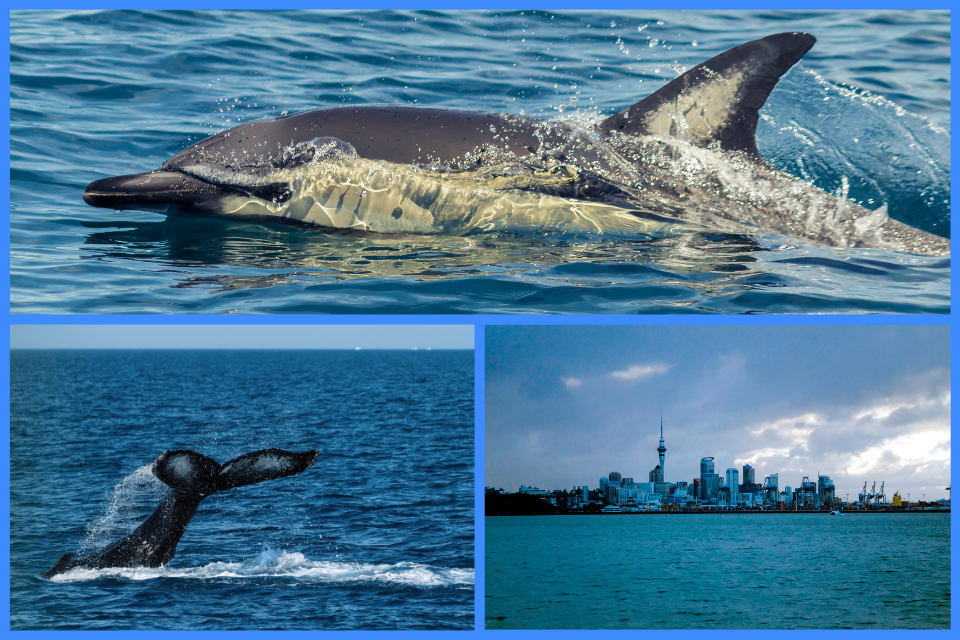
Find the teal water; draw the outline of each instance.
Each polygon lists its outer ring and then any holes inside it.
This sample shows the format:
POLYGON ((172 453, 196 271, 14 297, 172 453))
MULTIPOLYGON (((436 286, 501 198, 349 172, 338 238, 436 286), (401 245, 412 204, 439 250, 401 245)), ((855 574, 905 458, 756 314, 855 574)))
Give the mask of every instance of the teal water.
POLYGON ((723 515, 485 517, 485 624, 488 629, 950 629, 950 514, 849 514, 838 517, 816 514, 763 515, 727 514, 723 515))
MULTIPOLYGON (((683 71, 742 42, 784 31, 803 30, 818 36, 817 46, 779 84, 761 114, 757 144, 771 163, 832 193, 843 192, 872 210, 886 203, 891 217, 944 236, 950 233, 950 20, 948 12, 53 12, 11 13, 11 309, 20 313, 362 312, 379 313, 746 313, 750 312, 941 313, 949 311, 949 260, 868 249, 836 250, 764 232, 751 235, 686 231, 626 239, 605 236, 492 232, 460 237, 345 237, 283 226, 92 209, 81 201, 84 187, 95 179, 150 170, 199 139, 249 120, 329 106, 387 103, 479 110, 590 122, 634 104, 683 71)), ((735 202, 717 214, 736 220, 735 202)))

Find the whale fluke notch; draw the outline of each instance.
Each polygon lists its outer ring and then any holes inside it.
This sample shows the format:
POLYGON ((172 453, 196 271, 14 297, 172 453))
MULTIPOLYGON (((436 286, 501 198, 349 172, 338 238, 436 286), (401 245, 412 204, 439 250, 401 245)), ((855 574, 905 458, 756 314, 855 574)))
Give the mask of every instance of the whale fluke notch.
POLYGON ((743 44, 727 51, 695 67, 672 81, 656 92, 625 110, 603 121, 599 129, 604 132, 613 131, 637 135, 655 135, 679 138, 701 147, 719 143, 720 148, 727 151, 740 151, 759 158, 755 136, 760 109, 781 77, 812 48, 817 39, 807 33, 781 33, 743 44))

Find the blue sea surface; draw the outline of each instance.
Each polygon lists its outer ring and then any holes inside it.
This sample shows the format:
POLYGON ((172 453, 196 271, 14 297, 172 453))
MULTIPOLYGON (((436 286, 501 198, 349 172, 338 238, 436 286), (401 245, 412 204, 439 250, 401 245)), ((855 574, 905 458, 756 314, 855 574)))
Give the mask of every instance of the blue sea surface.
POLYGON ((471 629, 474 625, 474 368, 473 351, 17 351, 11 351, 10 504, 10 629, 471 629), (166 449, 194 449, 222 463, 247 452, 271 447, 321 451, 315 465, 299 475, 229 490, 204 499, 170 562, 165 568, 74 569, 51 579, 41 577, 64 552, 82 554, 98 550, 129 533, 151 513, 168 490, 150 474, 150 465, 166 449))
POLYGON ((485 517, 485 627, 491 629, 947 629, 951 628, 950 513, 853 514, 833 518, 825 513, 747 513, 743 514, 682 514, 485 517))
POLYGON ((771 164, 818 186, 929 232, 950 236, 950 15, 948 11, 740 12, 527 12, 23 12, 11 12, 11 310, 22 313, 948 313, 951 260, 875 249, 833 249, 770 233, 747 235, 687 231, 632 239, 552 233, 547 229, 525 233, 490 232, 464 236, 344 236, 278 225, 96 209, 82 202, 83 189, 94 179, 153 170, 173 155, 213 133, 259 118, 340 105, 387 104, 456 108, 593 122, 639 101, 685 70, 745 41, 784 31, 810 31, 819 42, 779 83, 761 113, 757 145, 771 164))

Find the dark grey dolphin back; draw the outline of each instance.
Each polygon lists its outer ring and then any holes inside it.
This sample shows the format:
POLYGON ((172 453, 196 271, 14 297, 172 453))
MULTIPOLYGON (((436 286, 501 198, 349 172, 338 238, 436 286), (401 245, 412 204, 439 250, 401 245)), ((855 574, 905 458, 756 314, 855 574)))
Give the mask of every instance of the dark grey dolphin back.
POLYGON ((191 167, 218 167, 227 176, 239 174, 264 175, 285 164, 291 147, 321 138, 341 140, 352 147, 360 157, 400 164, 423 163, 454 160, 479 147, 492 145, 501 148, 506 145, 518 155, 523 156, 537 150, 540 141, 533 135, 534 122, 521 117, 443 109, 387 106, 358 106, 316 110, 275 118, 267 118, 243 124, 208 138, 186 149, 166 162, 162 168, 167 171, 179 170, 193 173, 191 167))
POLYGON ((760 109, 779 80, 817 41, 813 36, 803 33, 781 33, 743 44, 727 51, 693 68, 643 100, 604 121, 600 126, 604 133, 612 130, 639 135, 656 135, 676 137, 704 147, 717 142, 723 150, 740 151, 759 156, 754 137, 760 109))

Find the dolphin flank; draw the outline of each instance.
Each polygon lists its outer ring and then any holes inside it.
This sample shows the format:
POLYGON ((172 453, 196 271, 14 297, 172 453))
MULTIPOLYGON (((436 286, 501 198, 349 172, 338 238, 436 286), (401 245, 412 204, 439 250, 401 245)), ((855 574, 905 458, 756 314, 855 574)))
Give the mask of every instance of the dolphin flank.
POLYGON ((889 219, 885 205, 871 212, 846 198, 846 193, 828 194, 769 165, 760 155, 754 138, 760 110, 778 81, 817 41, 807 33, 781 33, 740 45, 689 70, 649 96, 617 114, 588 125, 503 114, 395 106, 335 107, 248 122, 207 138, 172 157, 156 171, 96 180, 87 186, 83 199, 92 206, 281 223, 322 230, 453 235, 505 230, 555 230, 616 236, 672 232, 678 228, 754 235, 772 232, 837 247, 870 247, 933 255, 950 254, 950 241, 889 219))
POLYGON ((187 450, 165 451, 154 463, 151 470, 155 476, 173 490, 146 520, 129 535, 100 551, 75 560, 72 553, 63 554, 44 576, 49 578, 77 567, 96 569, 115 567, 160 567, 167 564, 174 557, 177 545, 202 500, 209 495, 225 490, 298 474, 313 465, 320 453, 315 450, 296 453, 278 449, 266 449, 245 454, 222 465, 199 453, 187 450))

